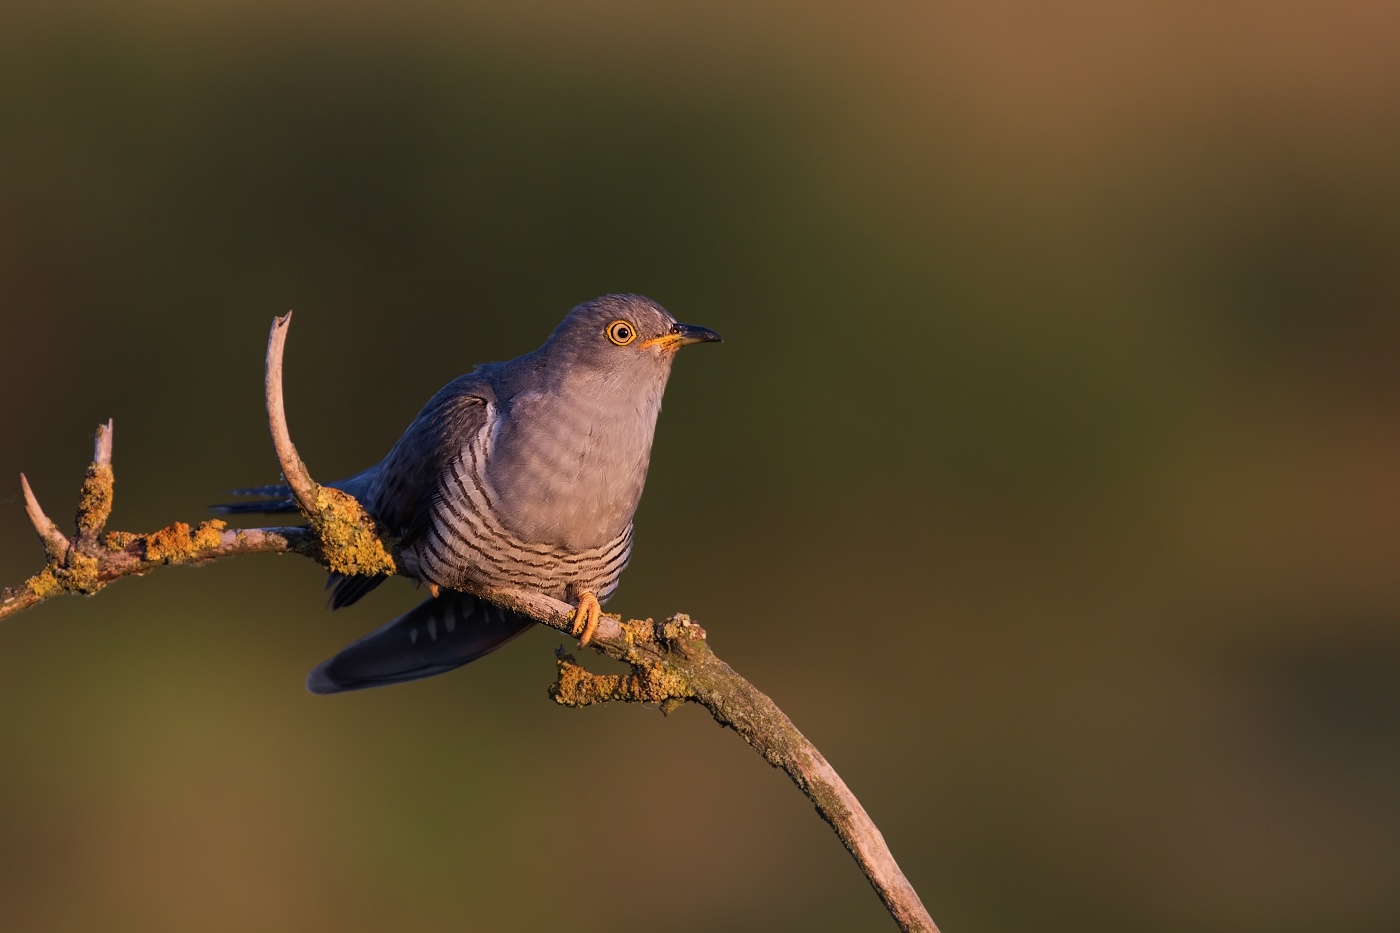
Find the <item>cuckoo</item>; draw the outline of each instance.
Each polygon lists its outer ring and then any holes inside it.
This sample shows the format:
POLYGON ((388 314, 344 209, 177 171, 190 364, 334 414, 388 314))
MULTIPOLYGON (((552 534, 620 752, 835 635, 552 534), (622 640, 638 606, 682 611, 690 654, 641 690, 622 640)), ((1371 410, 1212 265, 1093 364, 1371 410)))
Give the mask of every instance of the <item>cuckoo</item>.
MULTIPOLYGON (((313 669, 306 684, 313 693, 326 694, 409 681, 446 672, 487 654, 528 629, 533 621, 465 591, 471 587, 533 590, 576 605, 573 633, 586 645, 631 556, 634 517, 646 480, 656 422, 676 351, 687 345, 721 340, 711 329, 680 323, 658 304, 639 295, 606 295, 574 308, 539 349, 508 362, 483 365, 452 381, 434 395, 379 464, 331 485, 353 495, 395 541, 401 573, 428 586, 431 597, 313 669)), ((235 492, 272 498, 217 507, 229 513, 287 512, 297 509, 286 486, 266 486, 235 492)), ((379 585, 385 576, 331 576, 331 607, 349 606, 379 585)))

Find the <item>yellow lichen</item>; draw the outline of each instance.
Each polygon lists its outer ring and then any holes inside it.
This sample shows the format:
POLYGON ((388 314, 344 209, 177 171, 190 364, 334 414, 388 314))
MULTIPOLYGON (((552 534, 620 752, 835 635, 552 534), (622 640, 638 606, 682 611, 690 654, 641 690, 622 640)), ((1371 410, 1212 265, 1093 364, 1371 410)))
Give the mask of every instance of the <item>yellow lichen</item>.
POLYGON ((95 558, 76 551, 68 555, 67 566, 57 572, 59 577, 66 589, 89 595, 98 591, 103 585, 99 579, 99 561, 95 558))
POLYGON ((316 514, 310 519, 320 541, 323 561, 332 572, 349 575, 361 574, 366 575, 393 574, 397 572, 395 561, 380 536, 375 522, 353 497, 339 490, 317 486, 316 514))
POLYGON ((25 585, 37 598, 44 599, 65 592, 80 593, 90 595, 101 589, 104 585, 99 576, 99 563, 97 559, 75 550, 67 555, 63 566, 51 563, 38 574, 26 580, 25 585))
POLYGON ((222 543, 222 532, 226 527, 226 523, 220 520, 210 520, 201 523, 191 537, 193 545, 198 549, 205 550, 216 548, 222 543))
POLYGON ((112 551, 123 551, 127 547, 140 539, 140 536, 132 533, 119 531, 108 532, 104 537, 103 542, 106 548, 112 551))
POLYGON ((684 676, 675 670, 660 664, 650 663, 634 665, 632 673, 627 675, 595 674, 578 665, 571 656, 565 655, 557 660, 558 671, 556 683, 550 688, 550 696, 560 705, 580 707, 611 701, 658 703, 662 705, 662 712, 668 714, 690 697, 692 693, 684 676))
POLYGON ((114 492, 114 474, 111 465, 93 463, 88 468, 80 491, 76 522, 81 535, 91 538, 101 532, 111 514, 114 492))
POLYGON ((685 614, 677 613, 668 618, 666 622, 659 627, 659 638, 667 645, 668 649, 692 663, 700 660, 708 651, 705 631, 685 614))
POLYGON ((64 587, 57 578, 52 567, 46 567, 42 572, 25 580, 25 585, 38 599, 46 599, 63 591, 64 587))
POLYGON ((620 627, 628 645, 633 647, 653 643, 655 639, 655 621, 649 618, 644 620, 635 619, 621 622, 620 627))
POLYGON ((684 614, 675 614, 660 625, 650 618, 643 620, 636 619, 620 622, 620 627, 628 648, 622 660, 634 665, 641 664, 646 656, 655 654, 658 650, 664 653, 673 652, 690 663, 697 660, 707 651, 706 634, 703 629, 684 614))
POLYGON ((673 645, 681 645, 706 639, 706 634, 703 629, 692 621, 689 616, 683 613, 676 613, 668 618, 662 627, 661 636, 667 642, 673 645))
POLYGON ((574 663, 571 658, 565 657, 558 660, 557 681, 550 687, 550 697, 561 705, 580 707, 606 701, 612 698, 621 680, 621 676, 595 674, 574 663))
POLYGON ((195 530, 183 522, 178 522, 146 536, 144 540, 144 556, 147 561, 175 564, 198 560, 204 552, 218 547, 226 524, 218 519, 201 523, 195 530))
POLYGON ((191 527, 185 522, 176 522, 171 525, 147 535, 145 541, 145 559, 151 561, 175 563, 187 557, 192 550, 190 539, 191 527))

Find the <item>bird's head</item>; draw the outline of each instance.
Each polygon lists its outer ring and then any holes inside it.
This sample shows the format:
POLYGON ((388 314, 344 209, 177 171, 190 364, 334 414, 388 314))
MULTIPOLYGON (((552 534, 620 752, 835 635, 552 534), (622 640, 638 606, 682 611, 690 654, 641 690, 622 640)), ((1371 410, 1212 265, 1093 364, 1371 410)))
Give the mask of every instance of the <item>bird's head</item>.
POLYGON ((547 346, 575 365, 617 373, 668 371, 677 349, 696 343, 720 341, 720 336, 707 328, 680 323, 657 303, 643 296, 627 294, 614 294, 601 297, 575 307, 553 333, 547 346))

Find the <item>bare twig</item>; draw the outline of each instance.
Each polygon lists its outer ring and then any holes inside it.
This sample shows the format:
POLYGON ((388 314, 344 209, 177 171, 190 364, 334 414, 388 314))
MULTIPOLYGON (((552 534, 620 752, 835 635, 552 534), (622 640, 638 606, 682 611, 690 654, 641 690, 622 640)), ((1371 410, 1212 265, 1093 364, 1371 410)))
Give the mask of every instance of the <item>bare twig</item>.
MULTIPOLYGON (((338 573, 397 573, 392 540, 386 539, 352 496, 315 483, 291 441, 284 413, 281 366, 290 314, 274 320, 267 352, 266 395, 269 423, 278 460, 298 506, 312 527, 228 530, 221 521, 207 521, 194 528, 179 522, 146 536, 113 531, 97 541, 112 507, 111 421, 99 429, 78 515, 79 538, 70 542, 42 512, 26 480, 21 476, 27 510, 50 558, 44 570, 21 585, 0 592, 0 619, 61 593, 94 593, 113 580, 171 564, 191 564, 239 554, 293 552, 309 556, 338 573)), ((854 857, 902 931, 938 932, 934 923, 893 858, 878 828, 830 764, 770 699, 711 652, 703 629, 682 614, 661 622, 602 616, 590 647, 630 666, 630 675, 593 675, 568 656, 559 658, 557 680, 550 693, 559 704, 578 707, 616 700, 659 704, 665 714, 690 701, 704 706, 721 725, 732 728, 771 764, 784 771, 816 807, 854 857)), ((480 588, 473 592, 562 632, 572 631, 574 606, 532 591, 480 588)))
POLYGON ((95 435, 93 464, 101 466, 111 466, 113 449, 113 439, 114 423, 113 419, 109 419, 104 425, 99 425, 95 435))
POLYGON ((265 394, 270 430, 276 455, 285 479, 302 514, 310 517, 317 512, 316 486, 290 438, 284 407, 282 364, 287 332, 293 314, 290 310, 286 315, 274 319, 269 338, 265 375, 265 394))
POLYGON ((61 559, 68 551, 70 544, 67 538, 44 512, 39 504, 25 475, 21 472, 20 479, 27 514, 51 559, 61 559))
POLYGON ((282 370, 286 337, 291 318, 290 312, 274 319, 267 349, 265 379, 265 403, 275 454, 299 510, 310 522, 320 549, 314 556, 335 573, 347 575, 396 574, 398 570, 393 554, 394 542, 382 534, 375 521, 353 497, 337 489, 319 485, 312 478, 291 440, 285 415, 282 370))

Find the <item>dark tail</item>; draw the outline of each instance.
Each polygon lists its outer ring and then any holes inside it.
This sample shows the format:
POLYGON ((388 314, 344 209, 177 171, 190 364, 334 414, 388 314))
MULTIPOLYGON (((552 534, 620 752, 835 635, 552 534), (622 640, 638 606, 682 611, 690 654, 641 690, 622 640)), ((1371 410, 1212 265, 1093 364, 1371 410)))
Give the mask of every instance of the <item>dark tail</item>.
POLYGON ((309 673, 307 687, 313 694, 330 694, 421 679, 452 670, 495 650, 527 630, 534 621, 463 592, 445 591, 439 596, 428 600, 374 632, 348 646, 309 673))
POLYGON ((333 592, 328 603, 333 611, 353 604, 383 583, 388 577, 384 575, 373 576, 361 575, 344 575, 337 573, 331 573, 325 587, 333 592))
POLYGON ((262 514, 298 511, 287 485, 267 485, 250 488, 227 490, 228 495, 252 497, 265 497, 260 501, 215 504, 208 507, 214 511, 223 514, 262 514))

